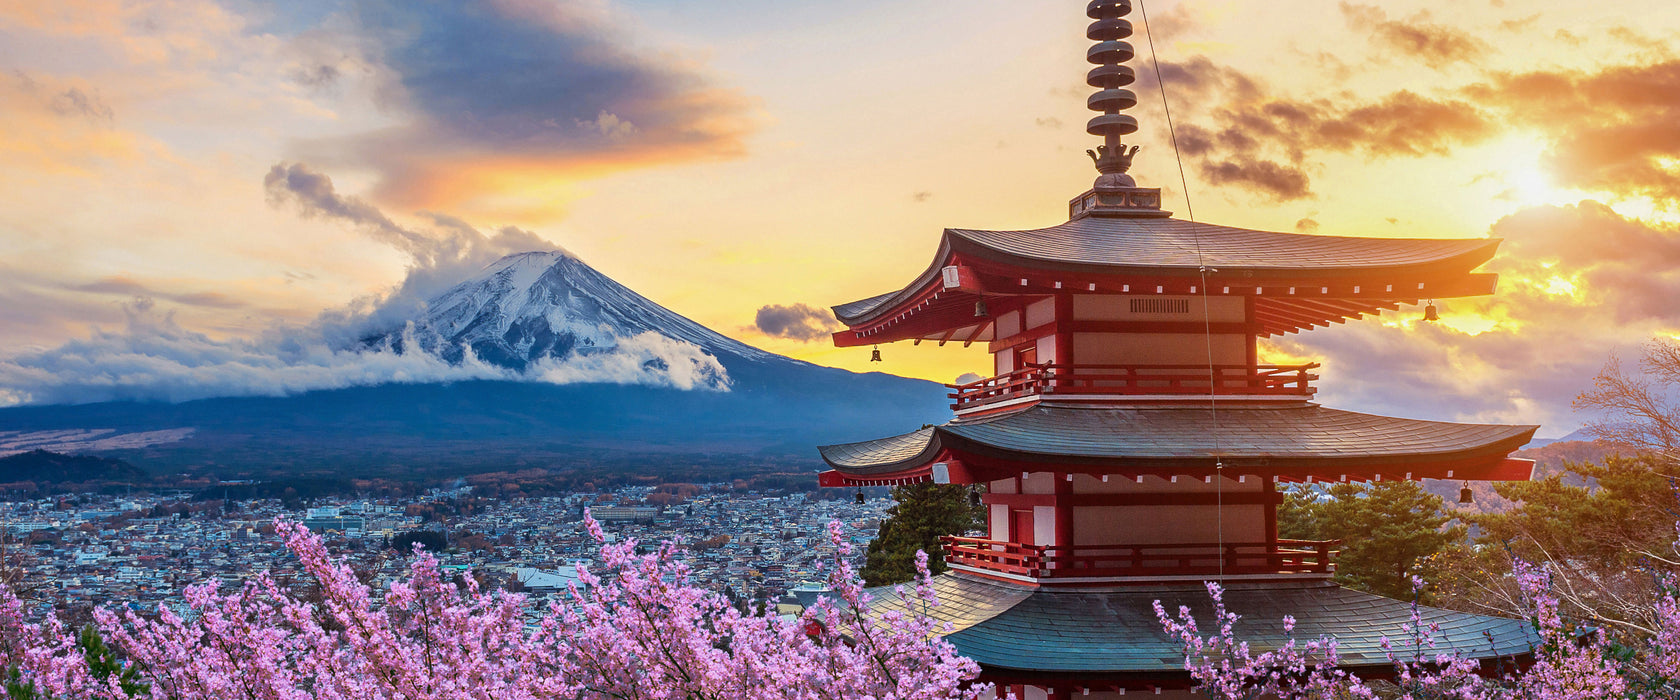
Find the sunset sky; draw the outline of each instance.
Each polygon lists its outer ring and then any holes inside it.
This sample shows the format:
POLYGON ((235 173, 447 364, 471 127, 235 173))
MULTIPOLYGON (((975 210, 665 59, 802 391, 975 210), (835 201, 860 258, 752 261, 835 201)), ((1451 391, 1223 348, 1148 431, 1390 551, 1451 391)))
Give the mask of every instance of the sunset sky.
MULTIPOLYGON (((799 323, 756 324, 763 306, 830 306, 898 288, 928 265, 942 228, 1032 229, 1065 221, 1066 201, 1089 186, 1083 0, 727 0, 494 0, 486 2, 0 0, 0 405, 67 395, 42 388, 78 372, 91 384, 189 381, 217 357, 259 354, 404 293, 436 290, 506 253, 560 247, 652 300, 746 343, 822 364, 945 380, 988 367, 980 348, 887 346, 882 365, 868 363, 868 348, 837 349, 799 323)), ((1443 304, 1443 324, 1417 324, 1418 309, 1273 341, 1270 356, 1322 359, 1321 399, 1331 406, 1417 417, 1544 424, 1542 437, 1569 433, 1585 419, 1568 405, 1613 352, 1633 361, 1643 341, 1680 331, 1680 9, 1670 0, 1595 3, 1512 0, 1337 2, 1331 0, 1158 0, 1147 5, 1198 220, 1255 228, 1357 236, 1502 237, 1499 295, 1443 304)), ((1168 209, 1188 213, 1141 34, 1138 181, 1165 189, 1168 209)))

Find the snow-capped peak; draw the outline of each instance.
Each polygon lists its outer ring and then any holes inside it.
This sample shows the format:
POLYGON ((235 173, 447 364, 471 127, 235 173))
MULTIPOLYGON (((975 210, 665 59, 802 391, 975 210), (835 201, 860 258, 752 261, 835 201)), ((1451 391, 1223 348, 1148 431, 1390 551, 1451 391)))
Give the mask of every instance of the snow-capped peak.
POLYGON ((455 362, 469 349, 482 361, 522 371, 543 360, 562 360, 618 350, 628 338, 641 338, 636 347, 645 347, 647 333, 692 346, 720 359, 760 361, 782 358, 718 334, 637 294, 562 251, 536 251, 505 256, 485 268, 481 274, 454 287, 428 302, 425 318, 415 320, 416 336, 423 347, 455 362))

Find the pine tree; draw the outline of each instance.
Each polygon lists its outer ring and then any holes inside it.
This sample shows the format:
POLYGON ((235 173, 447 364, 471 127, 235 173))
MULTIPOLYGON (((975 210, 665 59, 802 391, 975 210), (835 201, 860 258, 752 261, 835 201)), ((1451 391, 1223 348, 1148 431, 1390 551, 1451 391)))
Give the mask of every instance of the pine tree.
POLYGON ((1463 525, 1446 526, 1454 518, 1445 512, 1442 498, 1424 491, 1416 481, 1390 481, 1367 484, 1335 484, 1325 491, 1302 486, 1289 492, 1279 510, 1279 533, 1286 538, 1342 540, 1336 563, 1336 580, 1346 586, 1394 598, 1409 599, 1413 594, 1412 576, 1420 573, 1424 564, 1437 553, 1466 536, 1463 525))
POLYGON ((971 502, 971 488, 958 485, 942 485, 923 482, 894 488, 892 495, 895 501, 875 538, 869 545, 862 574, 866 586, 877 586, 908 582, 916 575, 915 555, 918 550, 928 552, 930 571, 936 574, 946 570, 939 538, 945 535, 959 535, 983 525, 983 507, 971 502))
POLYGON ((142 697, 148 694, 149 686, 140 679, 138 666, 131 664, 125 664, 105 643, 96 626, 90 624, 82 628, 78 635, 78 643, 86 660, 89 674, 94 678, 103 681, 115 675, 124 694, 130 698, 142 697))

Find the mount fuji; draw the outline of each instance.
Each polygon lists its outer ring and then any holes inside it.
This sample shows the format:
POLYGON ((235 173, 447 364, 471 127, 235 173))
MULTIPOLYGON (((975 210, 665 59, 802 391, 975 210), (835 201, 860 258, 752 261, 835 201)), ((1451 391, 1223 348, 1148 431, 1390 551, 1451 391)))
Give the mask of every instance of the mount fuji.
POLYGON ((488 266, 481 275, 459 284, 428 302, 424 318, 363 341, 370 348, 389 347, 400 352, 417 349, 432 353, 452 363, 461 363, 469 352, 479 361, 519 372, 541 371, 549 363, 627 353, 644 360, 638 367, 653 384, 663 378, 676 386, 727 389, 726 367, 740 363, 805 364, 761 350, 722 335, 654 303, 566 253, 553 251, 510 255, 488 266))
POLYGON ((675 463, 816 467, 815 445, 895 434, 949 417, 943 386, 880 373, 857 374, 776 355, 719 334, 632 291, 564 251, 511 254, 430 300, 417 315, 362 334, 356 351, 367 353, 426 353, 454 365, 487 368, 474 376, 502 377, 438 383, 394 383, 307 392, 290 396, 213 398, 177 403, 127 401, 0 408, 0 449, 8 436, 73 435, 80 450, 120 457, 142 467, 223 473, 326 473, 345 475, 419 470, 437 472, 505 469, 519 465, 616 465, 626 469, 675 463))

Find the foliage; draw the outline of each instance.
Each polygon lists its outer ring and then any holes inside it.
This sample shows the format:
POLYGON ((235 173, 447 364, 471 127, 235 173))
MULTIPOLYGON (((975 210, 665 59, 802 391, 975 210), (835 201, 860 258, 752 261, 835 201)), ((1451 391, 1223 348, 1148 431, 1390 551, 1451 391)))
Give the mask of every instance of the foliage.
POLYGON ((1669 398, 1680 390, 1680 342, 1672 338, 1657 338, 1648 343, 1639 366, 1642 373, 1633 376, 1624 372, 1618 359, 1612 356, 1593 383, 1593 387, 1575 398, 1575 408, 1600 411, 1608 416, 1587 425, 1587 431, 1595 437, 1654 456, 1671 465, 1680 464, 1680 407, 1669 398))
MULTIPOLYGON (((522 594, 482 592, 473 577, 445 577, 434 557, 422 551, 410 565, 410 575, 381 592, 372 590, 328 554, 321 540, 296 523, 277 521, 275 527, 322 591, 320 604, 308 604, 264 574, 226 590, 214 580, 187 588, 184 611, 161 605, 153 615, 97 610, 97 627, 112 648, 68 632, 52 615, 30 622, 18 598, 0 592, 0 668, 11 669, 7 696, 115 700, 128 698, 321 700, 541 698, 594 699, 873 698, 972 700, 990 688, 964 685, 979 669, 937 636, 937 623, 916 610, 937 604, 923 557, 914 605, 875 609, 845 559, 848 551, 837 522, 829 528, 836 550, 829 581, 842 603, 816 605, 800 620, 734 610, 719 596, 696 587, 672 542, 639 556, 635 539, 601 546, 602 571, 579 570, 583 584, 534 612, 522 594)), ((605 538, 597 523, 585 520, 598 542, 605 538)))
POLYGON ((866 586, 879 586, 907 582, 914 578, 918 552, 933 553, 929 569, 936 574, 945 571, 940 536, 960 535, 984 524, 984 508, 971 502, 972 491, 967 487, 920 482, 894 488, 891 494, 895 501, 875 538, 869 545, 862 574, 866 586))
POLYGON ((1572 486, 1567 474, 1555 474, 1539 481, 1502 483, 1496 488, 1500 496, 1521 502, 1519 506, 1502 513, 1467 515, 1466 519, 1479 530, 1476 546, 1453 551, 1438 559, 1442 598, 1453 607, 1515 614, 1523 608, 1522 595, 1510 577, 1518 560, 1544 564, 1567 614, 1608 626, 1613 633, 1652 634, 1657 624, 1654 605, 1664 579, 1680 571, 1668 549, 1680 511, 1669 462, 1649 455, 1636 458, 1610 458, 1601 465, 1573 464, 1568 467, 1586 483, 1572 486))
POLYGON ((1537 562, 1545 569, 1565 614, 1601 625, 1612 638, 1646 638, 1659 633, 1664 589, 1680 570, 1680 558, 1667 551, 1680 511, 1680 463, 1675 447, 1680 444, 1680 408, 1670 398, 1680 390, 1680 341, 1659 338, 1647 345, 1637 373, 1629 374, 1613 356, 1587 390, 1575 399, 1576 408, 1598 411, 1601 417, 1586 427, 1601 450, 1637 455, 1631 458, 1580 455, 1602 463, 1568 462, 1564 472, 1537 481, 1499 484, 1497 494, 1520 504, 1503 512, 1464 515, 1480 534, 1474 546, 1455 549, 1438 558, 1444 604, 1465 609, 1513 613, 1524 607, 1524 597, 1512 577, 1518 561, 1537 562))
POLYGON ((431 530, 408 530, 393 536, 390 542, 390 547, 405 556, 413 553, 416 544, 420 545, 425 551, 434 553, 446 550, 448 546, 448 536, 444 533, 431 530))
POLYGON ((1278 513, 1279 534, 1287 539, 1342 540, 1336 563, 1336 580, 1352 588, 1394 598, 1405 598, 1413 592, 1411 578, 1436 554, 1466 536, 1463 526, 1446 526, 1453 518, 1445 512, 1441 497, 1425 492, 1416 481, 1391 481, 1366 484, 1335 484, 1324 490, 1303 484, 1288 491, 1278 513))
POLYGON ((140 678, 138 665, 124 663, 115 652, 106 645, 97 627, 91 624, 81 628, 77 641, 87 665, 88 673, 94 681, 109 684, 114 683, 127 698, 140 697, 150 689, 140 678))

